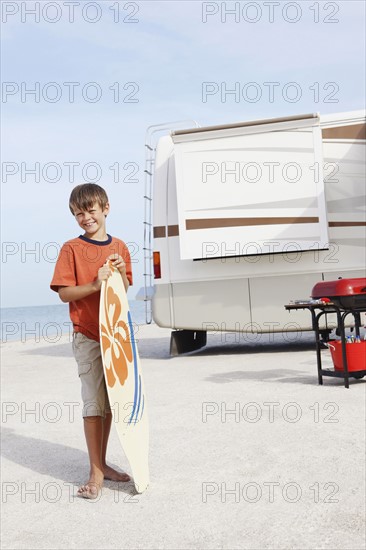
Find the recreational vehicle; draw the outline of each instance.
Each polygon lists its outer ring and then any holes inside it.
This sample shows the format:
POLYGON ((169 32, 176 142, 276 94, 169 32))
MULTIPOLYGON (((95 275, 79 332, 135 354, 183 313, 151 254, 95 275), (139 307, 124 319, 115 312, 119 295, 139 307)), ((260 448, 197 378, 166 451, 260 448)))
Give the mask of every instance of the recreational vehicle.
MULTIPOLYGON (((197 349, 205 345, 207 331, 225 331, 251 334, 311 330, 311 320, 308 311, 287 312, 283 306, 296 299, 308 299, 314 285, 321 280, 365 276, 365 111, 323 116, 312 114, 207 127, 191 123, 188 129, 179 129, 173 123, 168 134, 156 139, 157 134, 170 125, 149 127, 146 144, 145 217, 145 281, 144 298, 152 310, 147 309, 147 323, 152 319, 160 326, 172 328, 171 353, 176 354, 197 349)), ((330 325, 323 325, 324 335, 330 330, 330 325)))

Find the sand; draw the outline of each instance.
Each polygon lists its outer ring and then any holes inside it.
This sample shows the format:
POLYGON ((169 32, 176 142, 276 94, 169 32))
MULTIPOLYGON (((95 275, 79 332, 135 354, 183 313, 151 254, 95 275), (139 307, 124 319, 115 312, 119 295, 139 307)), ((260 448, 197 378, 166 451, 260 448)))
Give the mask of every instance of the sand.
MULTIPOLYGON (((175 358, 169 358, 169 330, 147 325, 140 327, 138 336, 148 400, 151 431, 151 485, 143 495, 135 495, 132 485, 106 482, 101 495, 96 501, 86 501, 75 496, 78 485, 87 480, 88 461, 82 425, 79 381, 69 339, 11 342, 2 345, 2 548, 7 549, 277 549, 361 549, 365 547, 364 515, 365 511, 365 380, 351 380, 349 389, 345 389, 341 379, 325 378, 323 387, 318 385, 313 337, 310 333, 290 344, 280 334, 272 342, 266 335, 257 343, 244 338, 236 343, 234 335, 210 335, 205 350, 175 358)), ((109 448, 109 463, 129 473, 129 466, 120 447, 116 432, 112 429, 109 448)), ((325 366, 331 366, 329 351, 323 352, 325 366)))

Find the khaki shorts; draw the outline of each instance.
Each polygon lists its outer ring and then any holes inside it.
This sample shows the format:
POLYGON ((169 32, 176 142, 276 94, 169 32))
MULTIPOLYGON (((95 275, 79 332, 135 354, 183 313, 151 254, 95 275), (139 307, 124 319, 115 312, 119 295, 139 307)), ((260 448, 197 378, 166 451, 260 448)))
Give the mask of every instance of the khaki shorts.
POLYGON ((72 345, 74 356, 78 365, 78 372, 81 383, 81 394, 83 402, 83 417, 96 416, 104 416, 111 411, 104 377, 100 346, 99 342, 91 339, 79 332, 73 333, 73 341, 72 345))

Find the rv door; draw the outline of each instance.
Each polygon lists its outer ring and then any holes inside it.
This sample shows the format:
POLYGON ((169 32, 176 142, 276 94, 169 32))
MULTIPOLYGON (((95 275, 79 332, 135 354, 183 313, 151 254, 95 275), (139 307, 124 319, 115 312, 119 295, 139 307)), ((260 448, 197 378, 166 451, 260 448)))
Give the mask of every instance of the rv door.
POLYGON ((180 246, 180 259, 203 259, 261 253, 269 248, 269 243, 274 243, 272 249, 285 252, 308 250, 320 243, 328 243, 328 229, 324 191, 322 145, 319 114, 312 114, 287 118, 173 132, 171 136, 175 145, 175 156, 180 246))

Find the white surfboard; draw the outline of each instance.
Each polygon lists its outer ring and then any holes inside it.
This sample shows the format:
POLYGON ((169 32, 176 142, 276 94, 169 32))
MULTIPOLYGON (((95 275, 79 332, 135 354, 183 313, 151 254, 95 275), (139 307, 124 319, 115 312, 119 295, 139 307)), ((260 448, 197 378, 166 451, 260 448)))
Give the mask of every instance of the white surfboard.
POLYGON ((130 465, 137 493, 144 492, 149 483, 148 451, 149 447, 149 431, 146 401, 140 363, 129 306, 122 278, 117 269, 111 266, 112 274, 107 281, 103 281, 101 289, 99 322, 100 326, 100 340, 105 379, 110 403, 117 432, 124 451, 130 465))

